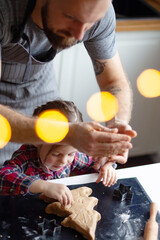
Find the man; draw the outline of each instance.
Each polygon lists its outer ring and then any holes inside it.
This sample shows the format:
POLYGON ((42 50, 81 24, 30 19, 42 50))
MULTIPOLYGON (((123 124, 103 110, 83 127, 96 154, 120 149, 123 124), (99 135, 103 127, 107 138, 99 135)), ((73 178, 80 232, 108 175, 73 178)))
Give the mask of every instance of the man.
MULTIPOLYGON (((70 131, 64 141, 76 147, 78 150, 95 156, 112 155, 116 153, 117 161, 122 163, 126 162, 128 149, 131 148, 130 137, 134 137, 135 133, 128 124, 131 112, 131 91, 123 70, 120 61, 115 45, 115 14, 110 0, 0 0, 0 36, 2 67, 0 87, 0 113, 7 118, 11 125, 12 131, 12 136, 11 141, 16 142, 31 143, 40 142, 34 131, 35 120, 24 115, 32 115, 34 108, 58 97, 57 85, 55 79, 52 65, 52 61, 57 53, 80 42, 83 42, 92 60, 100 89, 110 92, 116 96, 119 102, 119 112, 116 120, 112 123, 111 127, 117 127, 119 134, 107 132, 111 131, 96 123, 88 123, 70 124, 70 131)), ((18 146, 9 143, 5 148, 0 150, 1 158, 1 162, 9 158, 12 153, 18 146)), ((100 165, 103 162, 99 161, 100 165)))

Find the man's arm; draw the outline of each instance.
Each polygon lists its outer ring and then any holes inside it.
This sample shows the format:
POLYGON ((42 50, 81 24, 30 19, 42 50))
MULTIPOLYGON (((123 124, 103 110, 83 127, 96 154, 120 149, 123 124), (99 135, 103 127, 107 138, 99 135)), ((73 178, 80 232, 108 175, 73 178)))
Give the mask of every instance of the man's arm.
MULTIPOLYGON (((99 86, 101 91, 107 91, 114 95, 117 99, 119 104, 119 109, 117 114, 113 119, 106 123, 108 127, 114 128, 115 126, 118 130, 118 133, 122 134, 126 134, 130 136, 131 137, 136 137, 137 133, 136 132, 132 130, 131 126, 128 124, 130 120, 131 116, 132 106, 132 91, 129 83, 123 69, 119 56, 118 51, 115 56, 113 58, 104 60, 96 60, 92 59, 93 64, 94 66, 95 72, 99 86)), ((128 156, 128 150, 122 149, 123 151, 120 153, 114 154, 116 155, 112 157, 112 160, 122 164, 126 163, 128 156)), ((100 158, 95 164, 96 168, 98 168, 103 164, 104 164, 103 158, 100 158)))
MULTIPOLYGON (((89 155, 98 156, 103 156, 109 153, 112 155, 115 151, 119 151, 122 149, 129 149, 133 146, 129 143, 130 139, 129 136, 121 134, 113 133, 111 134, 112 130, 108 129, 97 123, 91 122, 89 123, 69 123, 69 132, 66 137, 62 142, 65 144, 69 144, 73 146, 79 150, 89 155)), ((38 143, 43 143, 42 139, 39 139, 35 132, 35 128, 34 128, 36 120, 35 118, 28 117, 17 112, 5 106, 0 105, 0 114, 7 118, 11 126, 12 131, 12 135, 11 140, 12 142, 33 143, 31 144, 38 143)))
POLYGON ((98 83, 101 91, 107 91, 114 95, 117 99, 119 104, 119 109, 118 113, 116 117, 120 120, 122 120, 128 123, 131 117, 132 103, 132 91, 129 83, 123 69, 118 53, 116 53, 116 54, 113 58, 104 60, 94 60, 92 59, 98 83))
POLYGON ((11 142, 24 143, 42 143, 42 140, 39 139, 35 132, 35 125, 36 119, 34 118, 29 117, 17 112, 10 108, 6 106, 2 105, 0 105, 0 114, 4 116, 9 122, 11 127, 11 142))

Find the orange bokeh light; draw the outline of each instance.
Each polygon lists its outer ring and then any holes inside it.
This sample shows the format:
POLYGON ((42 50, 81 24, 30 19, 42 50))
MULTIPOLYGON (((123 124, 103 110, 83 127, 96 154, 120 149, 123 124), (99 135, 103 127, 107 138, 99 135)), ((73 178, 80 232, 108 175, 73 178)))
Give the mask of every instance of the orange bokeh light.
POLYGON ((139 75, 139 76, 137 80, 137 87, 139 91, 143 96, 148 98, 152 98, 160 96, 160 72, 154 69, 148 69, 144 71, 139 75))
POLYGON ((89 116, 94 120, 99 122, 103 122, 111 120, 116 114, 118 111, 118 102, 115 96, 108 92, 104 92, 104 91, 102 92, 98 92, 92 95, 89 99, 87 103, 87 111, 89 116))
POLYGON ((60 142, 67 134, 69 130, 69 127, 68 120, 65 116, 64 114, 57 110, 49 110, 42 112, 38 117, 37 122, 36 120, 35 130, 39 138, 48 143, 53 143, 60 142))
POLYGON ((10 141, 11 135, 11 128, 9 123, 7 119, 1 115, 0 116, 0 149, 6 146, 9 141, 10 141))

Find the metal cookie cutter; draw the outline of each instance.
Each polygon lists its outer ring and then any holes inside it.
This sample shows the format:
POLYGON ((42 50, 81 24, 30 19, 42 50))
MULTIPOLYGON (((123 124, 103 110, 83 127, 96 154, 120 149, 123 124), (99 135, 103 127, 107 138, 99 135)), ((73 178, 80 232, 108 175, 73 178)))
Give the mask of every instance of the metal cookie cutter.
POLYGON ((38 229, 41 234, 41 235, 45 236, 49 235, 54 237, 56 233, 57 234, 61 232, 61 226, 57 224, 55 219, 51 220, 45 219, 44 217, 43 222, 39 223, 38 225, 38 229))
POLYGON ((131 186, 126 186, 120 183, 118 188, 114 189, 113 194, 113 199, 120 201, 129 200, 131 200, 133 196, 133 192, 131 190, 131 186))

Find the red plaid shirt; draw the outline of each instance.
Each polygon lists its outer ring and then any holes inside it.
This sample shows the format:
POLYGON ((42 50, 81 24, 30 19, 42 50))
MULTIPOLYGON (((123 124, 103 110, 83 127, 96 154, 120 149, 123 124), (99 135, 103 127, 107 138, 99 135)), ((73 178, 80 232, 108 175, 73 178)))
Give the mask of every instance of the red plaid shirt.
POLYGON ((87 173, 96 172, 93 167, 92 157, 88 157, 88 156, 82 153, 76 152, 75 157, 72 163, 67 165, 62 169, 58 171, 54 171, 50 170, 42 165, 41 160, 40 162, 36 146, 30 145, 26 145, 24 144, 14 153, 11 160, 5 162, 3 166, 0 169, 0 194, 3 195, 20 195, 18 194, 24 195, 28 193, 28 189, 31 184, 36 180, 40 179, 47 180, 66 177, 70 176, 71 172, 77 175, 87 173))

